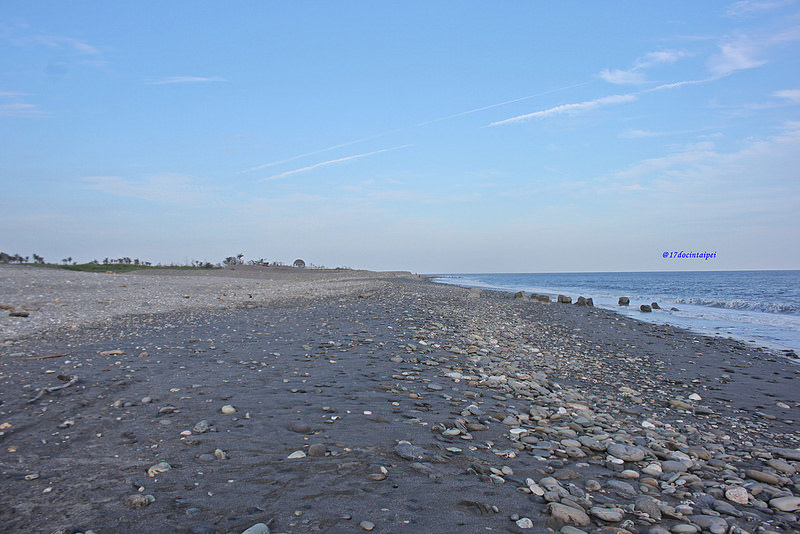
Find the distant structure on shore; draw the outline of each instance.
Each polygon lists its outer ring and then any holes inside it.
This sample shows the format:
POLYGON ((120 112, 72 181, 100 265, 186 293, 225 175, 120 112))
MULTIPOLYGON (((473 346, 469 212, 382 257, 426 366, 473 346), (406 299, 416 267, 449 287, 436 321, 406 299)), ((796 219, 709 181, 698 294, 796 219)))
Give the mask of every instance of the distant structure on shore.
POLYGON ((296 259, 293 263, 293 267, 298 268, 304 268, 306 267, 306 263, 301 259, 296 259))

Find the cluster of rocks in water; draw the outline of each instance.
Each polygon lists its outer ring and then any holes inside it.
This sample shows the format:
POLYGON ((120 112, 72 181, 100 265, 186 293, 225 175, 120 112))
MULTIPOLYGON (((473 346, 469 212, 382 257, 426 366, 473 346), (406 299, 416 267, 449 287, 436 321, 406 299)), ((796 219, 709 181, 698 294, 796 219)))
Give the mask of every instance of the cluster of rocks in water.
MULTIPOLYGON (((548 304, 552 302, 551 298, 547 295, 531 293, 529 298, 532 300, 548 304)), ((579 306, 587 306, 591 307, 594 306, 593 299, 580 296, 576 300, 575 304, 579 306)), ((572 304, 572 297, 559 294, 556 299, 556 303, 572 304)), ((525 299, 527 294, 523 291, 519 291, 514 294, 514 299, 525 299)))
MULTIPOLYGON (((552 302, 551 297, 543 294, 532 293, 528 296, 531 300, 548 304, 552 302)), ((594 303, 591 297, 578 296, 574 304, 580 306, 594 307, 594 303)), ((650 312, 661 309, 657 302, 653 302, 650 304, 644 304, 640 305, 640 311, 645 312, 650 312)), ((555 301, 562 304, 572 304, 572 297, 561 294, 558 294, 555 301)), ((620 297, 618 300, 618 306, 626 306, 630 305, 630 297, 620 297)), ((519 291, 513 294, 515 299, 525 299, 527 295, 524 291, 519 291)), ((672 311, 677 311, 674 307, 672 311)), ((480 290, 472 290, 474 292, 480 290)))

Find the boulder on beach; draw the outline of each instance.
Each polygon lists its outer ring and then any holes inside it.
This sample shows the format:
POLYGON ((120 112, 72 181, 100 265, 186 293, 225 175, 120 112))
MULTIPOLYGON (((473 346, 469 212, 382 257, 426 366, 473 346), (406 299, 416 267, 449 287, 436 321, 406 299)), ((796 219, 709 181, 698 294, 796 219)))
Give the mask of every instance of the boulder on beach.
POLYGON ((630 300, 629 297, 620 297, 617 305, 626 306, 630 304, 630 300))
POLYGON ((655 310, 656 309, 661 309, 659 305, 655 302, 652 302, 650 306, 651 306, 651 308, 655 310))
POLYGON ((591 307, 593 307, 593 300, 591 297, 586 299, 586 306, 591 307))
POLYGON ((564 295, 559 294, 557 298, 557 302, 560 303, 572 304, 572 298, 564 295))
POLYGON ((530 295, 530 298, 539 302, 546 303, 550 303, 551 301, 550 297, 546 295, 538 294, 534 293, 530 295))
POLYGON ((651 312, 652 310, 651 306, 644 304, 640 306, 640 310, 643 312, 651 312))
POLYGON ((586 298, 582 296, 579 296, 576 301, 575 304, 579 306, 585 306, 587 305, 586 300, 586 298))
POLYGON ((525 297, 525 293, 524 291, 520 291, 516 293, 515 292, 514 297, 516 299, 524 299, 525 297))

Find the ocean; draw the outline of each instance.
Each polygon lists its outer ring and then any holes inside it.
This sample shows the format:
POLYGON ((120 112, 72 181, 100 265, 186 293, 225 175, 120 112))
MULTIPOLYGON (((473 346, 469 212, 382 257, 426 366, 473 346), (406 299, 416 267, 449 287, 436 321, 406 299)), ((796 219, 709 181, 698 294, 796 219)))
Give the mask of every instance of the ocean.
POLYGON ((464 274, 442 274, 430 275, 435 282, 455 285, 513 292, 522 291, 549 295, 554 298, 559 294, 571 296, 574 302, 578 296, 591 297, 597 307, 613 310, 621 314, 649 322, 670 324, 708 335, 729 337, 772 350, 792 350, 800 354, 800 270, 783 270, 779 271, 699 271, 592 273, 464 274), (662 309, 648 313, 640 312, 639 305, 657 302, 662 309), (630 306, 618 306, 618 300, 622 295, 630 298, 630 306))

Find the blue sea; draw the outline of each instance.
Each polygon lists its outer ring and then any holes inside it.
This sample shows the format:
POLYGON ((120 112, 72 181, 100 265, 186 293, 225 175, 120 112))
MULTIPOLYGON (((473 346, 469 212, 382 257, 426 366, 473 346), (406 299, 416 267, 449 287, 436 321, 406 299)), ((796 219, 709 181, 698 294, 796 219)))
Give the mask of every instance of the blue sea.
POLYGON ((531 293, 545 294, 555 298, 559 294, 571 296, 574 302, 578 296, 591 297, 597 307, 606 308, 643 321, 675 325, 703 334, 735 338, 759 346, 775 350, 791 349, 800 354, 800 270, 783 270, 779 271, 734 271, 575 273, 487 274, 447 274, 431 275, 435 282, 463 286, 514 292, 522 290, 531 293), (646 313, 639 311, 639 305, 656 302, 664 309, 646 313), (619 296, 628 296, 631 304, 626 307, 617 305, 619 296))

